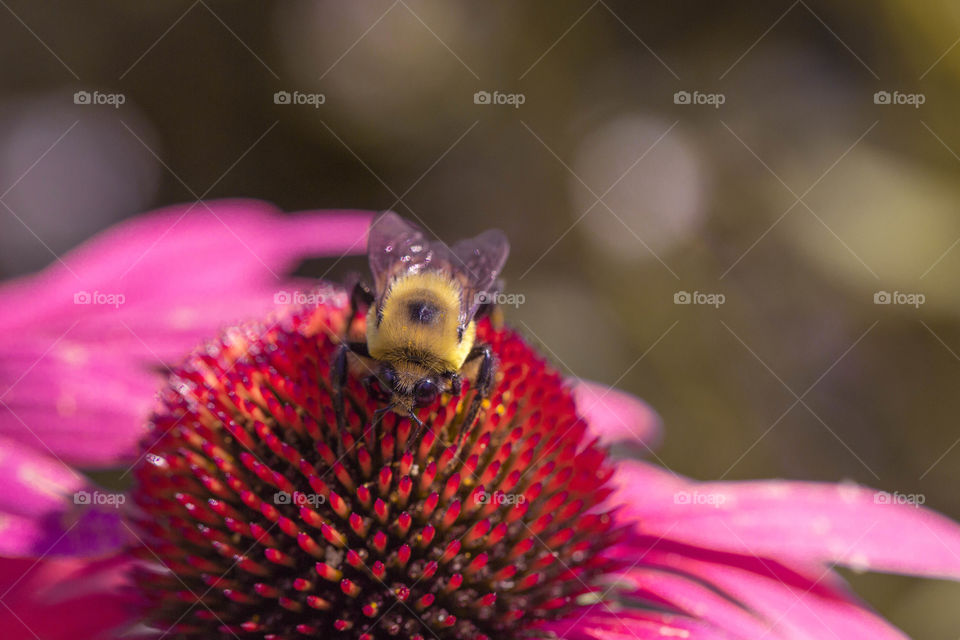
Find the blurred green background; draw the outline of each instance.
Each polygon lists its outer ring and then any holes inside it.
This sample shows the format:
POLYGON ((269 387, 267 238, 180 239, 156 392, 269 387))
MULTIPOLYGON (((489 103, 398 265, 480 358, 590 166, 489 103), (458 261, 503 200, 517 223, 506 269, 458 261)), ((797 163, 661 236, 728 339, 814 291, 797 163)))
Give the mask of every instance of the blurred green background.
MULTIPOLYGON (((493 226, 506 230, 514 246, 506 272, 507 290, 525 299, 506 316, 570 374, 610 383, 646 398, 662 414, 667 434, 656 455, 661 464, 699 479, 793 478, 860 482, 892 492, 922 495, 926 504, 960 519, 958 479, 960 389, 960 119, 960 7, 950 2, 621 2, 292 2, 37 3, 11 0, 0 7, 0 201, 0 277, 31 272, 115 221, 159 205, 216 197, 259 197, 285 208, 392 208, 449 241, 493 226), (923 305, 874 304, 878 292, 924 295, 923 305), (681 292, 723 295, 723 305, 674 304, 681 292), (123 105, 75 103, 76 91, 96 96, 123 95, 123 105)), ((868 600, 915 638, 956 638, 960 633, 959 586, 893 577, 849 576, 868 600)), ((334 277, 364 266, 358 258, 337 266, 334 277)), ((322 274, 329 262, 305 264, 302 273, 322 274)))

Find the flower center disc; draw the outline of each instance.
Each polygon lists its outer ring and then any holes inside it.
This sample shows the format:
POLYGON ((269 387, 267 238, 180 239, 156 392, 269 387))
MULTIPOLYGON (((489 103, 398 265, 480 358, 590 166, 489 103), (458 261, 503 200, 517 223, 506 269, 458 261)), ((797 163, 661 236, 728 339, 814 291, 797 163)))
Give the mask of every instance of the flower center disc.
POLYGON ((538 620, 560 616, 596 587, 597 577, 613 567, 602 551, 616 541, 612 518, 600 508, 612 470, 604 450, 591 439, 562 378, 515 334, 481 322, 477 339, 491 344, 498 362, 495 390, 457 449, 461 424, 473 392, 467 383, 460 397, 443 396, 417 413, 425 428, 415 443, 409 418, 390 413, 374 422, 377 403, 352 372, 346 388, 346 438, 341 443, 329 381, 347 315, 342 292, 330 294, 341 303, 297 309, 273 323, 233 328, 186 360, 163 390, 134 476, 135 525, 143 545, 134 552, 146 562, 134 575, 149 604, 151 625, 177 638, 384 638, 499 639, 517 637, 538 620))

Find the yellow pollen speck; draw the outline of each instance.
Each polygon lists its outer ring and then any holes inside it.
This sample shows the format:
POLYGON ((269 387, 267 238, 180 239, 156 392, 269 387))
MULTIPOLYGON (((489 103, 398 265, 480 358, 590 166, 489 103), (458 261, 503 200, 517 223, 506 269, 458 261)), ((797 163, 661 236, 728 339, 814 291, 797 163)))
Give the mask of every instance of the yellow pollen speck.
POLYGON ((498 404, 495 410, 498 415, 503 416, 506 412, 506 407, 502 404, 498 404))

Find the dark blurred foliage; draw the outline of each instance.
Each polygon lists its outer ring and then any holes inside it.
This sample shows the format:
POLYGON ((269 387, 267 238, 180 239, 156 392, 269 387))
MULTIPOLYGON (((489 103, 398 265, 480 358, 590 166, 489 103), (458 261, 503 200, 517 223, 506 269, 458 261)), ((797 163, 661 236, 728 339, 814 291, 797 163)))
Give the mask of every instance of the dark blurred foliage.
MULTIPOLYGON (((161 3, 9 1, 0 14, 0 215, 0 274, 7 277, 35 270, 110 223, 156 206, 205 198, 244 196, 269 200, 288 210, 319 208, 396 209, 446 240, 500 226, 513 240, 507 290, 525 298, 507 317, 570 374, 597 379, 643 396, 662 414, 667 431, 658 462, 700 479, 775 477, 858 481, 893 492, 923 495, 928 505, 958 518, 960 327, 958 176, 960 169, 960 46, 960 8, 949 2, 681 2, 457 3, 435 1, 238 3, 202 1, 161 3), (722 307, 673 304, 677 291, 723 293, 722 307), (923 306, 873 304, 877 291, 924 293, 923 306), (73 104, 75 91, 124 94, 123 106, 73 104), (523 94, 522 106, 474 104, 476 91, 523 94), (324 94, 320 106, 274 104, 276 91, 324 94), (923 94, 923 106, 874 103, 876 91, 923 94), (676 91, 723 94, 723 105, 675 104, 676 91)), ((852 577, 885 614, 917 637, 957 637, 956 585, 882 577, 852 577)), ((306 264, 302 272, 320 276, 332 261, 306 264)), ((327 277, 339 278, 360 259, 339 263, 327 277)))

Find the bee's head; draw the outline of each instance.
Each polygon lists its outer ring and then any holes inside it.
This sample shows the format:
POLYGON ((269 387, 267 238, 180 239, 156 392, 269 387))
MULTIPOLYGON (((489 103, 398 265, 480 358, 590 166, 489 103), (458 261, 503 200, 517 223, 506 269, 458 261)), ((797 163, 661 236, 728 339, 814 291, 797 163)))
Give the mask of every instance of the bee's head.
POLYGON ((377 399, 383 402, 390 402, 399 413, 408 414, 414 409, 427 406, 433 403, 442 391, 440 382, 435 376, 427 374, 422 367, 411 364, 396 367, 388 363, 381 363, 375 375, 371 376, 368 385, 377 399))

